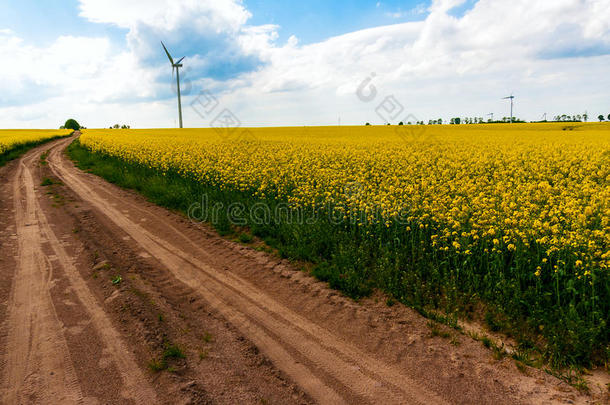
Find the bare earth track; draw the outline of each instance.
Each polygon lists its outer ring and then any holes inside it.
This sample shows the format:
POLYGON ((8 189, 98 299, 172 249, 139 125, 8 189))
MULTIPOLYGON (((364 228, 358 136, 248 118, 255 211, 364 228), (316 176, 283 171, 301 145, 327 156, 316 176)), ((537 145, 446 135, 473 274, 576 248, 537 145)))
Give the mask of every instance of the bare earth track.
POLYGON ((494 360, 490 351, 466 336, 455 336, 453 346, 449 340, 431 336, 426 321, 409 309, 397 305, 390 308, 372 298, 358 304, 337 294, 284 261, 224 239, 207 228, 151 204, 132 192, 122 190, 74 167, 62 152, 72 139, 66 139, 35 149, 0 171, 3 184, 0 211, 1 225, 0 338, 2 375, 0 397, 1 403, 329 403, 439 404, 450 403, 602 403, 605 398, 582 395, 568 385, 538 370, 518 371, 511 359, 494 360), (154 372, 147 369, 152 359, 160 359, 170 343, 181 347, 186 358, 170 359, 166 371, 154 372), (39 186, 45 176, 60 182, 47 188, 39 186), (40 162, 40 153, 49 149, 48 164, 40 162))

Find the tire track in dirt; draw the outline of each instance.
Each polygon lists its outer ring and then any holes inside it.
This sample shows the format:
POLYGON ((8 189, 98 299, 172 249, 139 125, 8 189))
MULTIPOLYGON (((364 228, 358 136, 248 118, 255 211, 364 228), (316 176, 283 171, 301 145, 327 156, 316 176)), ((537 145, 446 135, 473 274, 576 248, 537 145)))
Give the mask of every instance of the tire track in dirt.
POLYGON ((157 400, 155 393, 137 364, 134 357, 123 341, 119 333, 113 326, 111 321, 90 291, 86 283, 74 265, 74 261, 68 254, 51 228, 47 219, 36 200, 40 224, 44 235, 47 239, 69 278, 72 286, 77 297, 85 308, 97 332, 103 340, 105 347, 105 351, 113 360, 121 375, 123 386, 122 395, 126 398, 133 399, 136 404, 156 404, 157 400))
POLYGON ((86 283, 74 265, 75 260, 69 255, 52 229, 36 196, 33 178, 28 166, 33 164, 38 155, 31 153, 21 160, 14 184, 15 206, 19 244, 19 269, 24 269, 15 275, 14 292, 11 296, 13 318, 9 324, 9 335, 7 352, 6 403, 19 403, 20 392, 33 390, 38 396, 36 403, 81 403, 83 399, 67 344, 61 330, 62 326, 54 311, 49 289, 51 285, 52 268, 50 260, 43 254, 43 243, 49 245, 65 273, 76 296, 84 308, 97 333, 101 337, 105 352, 109 355, 120 374, 122 385, 121 395, 137 404, 153 404, 158 402, 155 393, 103 309, 89 290, 86 283), (31 382, 28 373, 42 376, 42 383, 31 382), (26 346, 22 343, 29 339, 38 344, 26 346), (25 193, 25 207, 21 204, 23 189, 25 193), (28 306, 19 303, 25 295, 28 306), (33 322, 25 322, 29 316, 33 322), (48 315, 53 310, 53 317, 48 315))
POLYGON ((16 232, 19 246, 16 271, 9 301, 8 318, 8 333, 4 371, 3 402, 7 404, 49 403, 75 404, 82 401, 83 397, 60 322, 55 311, 49 290, 53 267, 42 251, 42 237, 36 209, 36 199, 30 174, 22 160, 18 167, 13 186, 14 206, 16 222, 16 232))
MULTIPOLYGON (((359 402, 382 403, 446 403, 441 397, 417 384, 397 369, 374 358, 280 304, 249 283, 239 277, 216 268, 200 260, 197 256, 205 256, 205 252, 197 252, 197 248, 188 251, 180 244, 153 234, 145 229, 145 224, 141 225, 134 222, 112 204, 97 188, 103 188, 92 183, 63 158, 61 152, 65 142, 53 148, 48 158, 52 171, 83 199, 87 201, 129 235, 146 251, 166 266, 178 279, 200 293, 204 298, 249 338, 283 370, 309 393, 313 398, 322 403, 348 403, 357 398, 359 402)), ((114 200, 121 199, 115 195, 114 200)))

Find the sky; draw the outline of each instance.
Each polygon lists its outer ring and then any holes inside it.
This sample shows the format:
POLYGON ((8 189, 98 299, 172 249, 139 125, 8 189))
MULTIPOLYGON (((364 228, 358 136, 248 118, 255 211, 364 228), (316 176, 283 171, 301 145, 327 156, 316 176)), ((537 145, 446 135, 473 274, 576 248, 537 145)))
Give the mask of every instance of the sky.
POLYGON ((294 2, 274 0, 113 0, 11 0, 0 3, 0 123, 1 128, 56 128, 71 116, 90 128, 126 123, 135 128, 176 127, 178 115, 175 78, 159 41, 163 40, 176 59, 185 55, 181 87, 185 127, 210 127, 222 122, 245 126, 358 125, 392 123, 456 117, 501 117, 510 115, 510 104, 501 98, 514 93, 516 117, 537 121, 546 113, 548 117, 588 113, 591 121, 600 114, 610 115, 610 0, 418 0, 412 1, 318 0, 294 2))

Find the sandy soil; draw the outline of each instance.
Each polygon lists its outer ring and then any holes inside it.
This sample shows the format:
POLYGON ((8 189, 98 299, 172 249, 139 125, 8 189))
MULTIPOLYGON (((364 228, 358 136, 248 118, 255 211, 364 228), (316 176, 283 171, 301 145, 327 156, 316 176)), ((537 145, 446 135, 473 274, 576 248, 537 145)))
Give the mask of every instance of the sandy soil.
POLYGON ((402 305, 387 307, 381 296, 355 303, 276 257, 219 237, 213 230, 146 202, 143 198, 75 168, 62 152, 71 140, 60 140, 27 153, 22 159, 1 169, 0 230, 0 320, 0 400, 5 404, 48 403, 120 404, 127 403, 274 403, 383 404, 504 403, 601 403, 608 400, 604 387, 592 387, 595 395, 585 395, 538 369, 518 370, 511 359, 493 359, 492 352, 468 337, 452 332, 453 338, 433 337, 425 319, 402 305), (166 371, 150 371, 151 360, 160 360, 168 345, 179 345, 186 357, 168 359, 166 371), (41 164, 40 154, 49 149, 48 164, 41 164), (59 184, 40 186, 45 177, 59 184))

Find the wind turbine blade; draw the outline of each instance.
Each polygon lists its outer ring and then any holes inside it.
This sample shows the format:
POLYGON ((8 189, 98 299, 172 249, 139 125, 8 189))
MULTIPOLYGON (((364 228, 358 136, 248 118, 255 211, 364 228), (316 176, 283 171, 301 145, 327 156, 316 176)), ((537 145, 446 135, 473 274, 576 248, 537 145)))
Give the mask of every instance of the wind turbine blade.
POLYGON ((174 63, 173 59, 167 49, 162 41, 161 42, 161 43, 172 65, 174 65, 174 63))
POLYGON ((180 64, 182 61, 183 59, 184 61, 185 57, 183 57, 177 61, 176 64, 180 64))

